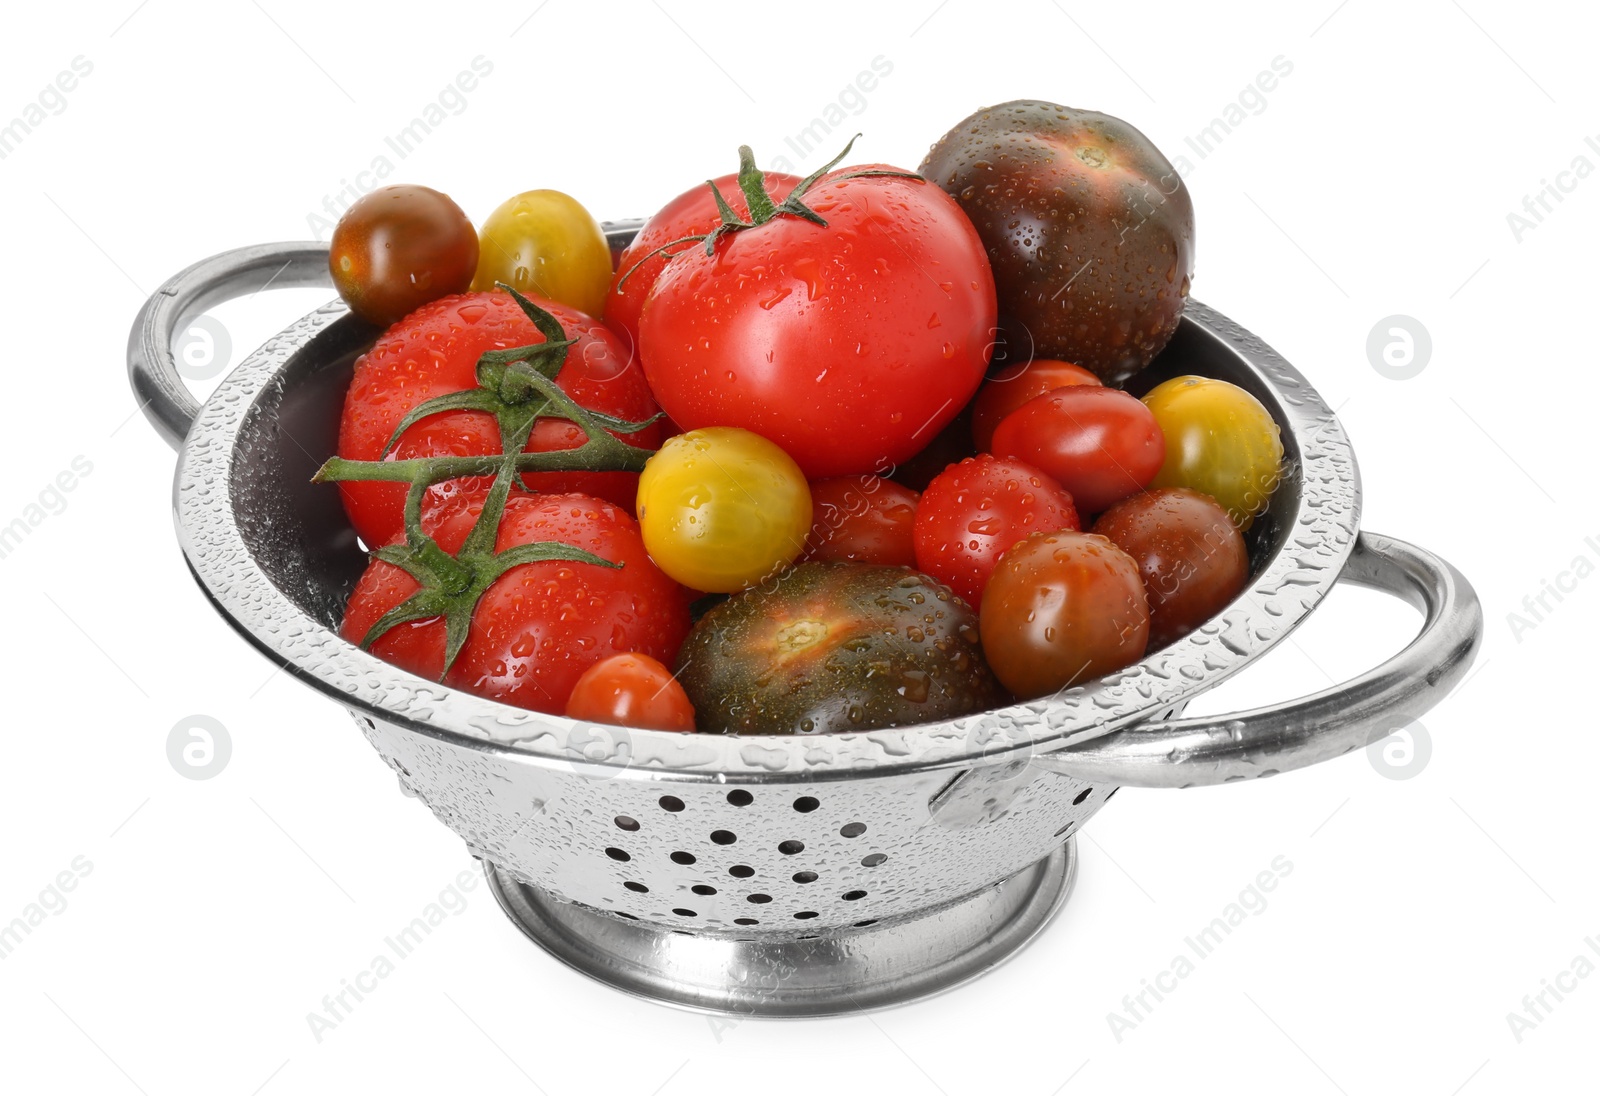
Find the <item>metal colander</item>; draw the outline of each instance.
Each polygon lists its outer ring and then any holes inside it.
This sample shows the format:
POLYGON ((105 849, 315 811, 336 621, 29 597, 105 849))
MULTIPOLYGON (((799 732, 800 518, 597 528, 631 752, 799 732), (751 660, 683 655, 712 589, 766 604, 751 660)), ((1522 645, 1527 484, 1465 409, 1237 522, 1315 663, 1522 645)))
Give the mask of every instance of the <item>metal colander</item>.
MULTIPOLYGON (((1274 774, 1363 748, 1426 711, 1466 673, 1481 636, 1481 613, 1469 583, 1445 561, 1405 543, 1360 533, 1357 465, 1339 422, 1301 375, 1252 335, 1207 307, 1193 302, 1173 343, 1128 387, 1137 393, 1183 372, 1219 377, 1250 390, 1281 426, 1288 469, 1267 513, 1249 531, 1252 573, 1248 590, 1199 631, 1118 673, 1046 699, 922 727, 815 737, 690 735, 587 724, 503 705, 412 676, 342 640, 335 628, 364 559, 334 491, 309 479, 334 448, 343 396, 356 358, 379 333, 334 302, 303 317, 242 362, 201 408, 182 385, 171 352, 172 337, 216 302, 271 286, 327 285, 327 245, 294 242, 241 249, 200 262, 164 284, 136 319, 128 351, 131 382, 152 423, 179 451, 174 500, 179 540, 198 583, 233 627, 287 672, 345 705, 399 779, 482 859, 501 905, 525 933, 563 961, 616 987, 680 1005, 761 1015, 813 1015, 892 1004, 951 987, 1003 961, 1046 925, 1072 887, 1075 832, 1123 785, 1185 787, 1274 774), (1419 637, 1381 667, 1310 697, 1226 717, 1181 719, 1183 706, 1284 639, 1341 579, 1379 588, 1414 603, 1426 617, 1419 637)), ((615 246, 630 240, 638 222, 607 226, 615 246)))

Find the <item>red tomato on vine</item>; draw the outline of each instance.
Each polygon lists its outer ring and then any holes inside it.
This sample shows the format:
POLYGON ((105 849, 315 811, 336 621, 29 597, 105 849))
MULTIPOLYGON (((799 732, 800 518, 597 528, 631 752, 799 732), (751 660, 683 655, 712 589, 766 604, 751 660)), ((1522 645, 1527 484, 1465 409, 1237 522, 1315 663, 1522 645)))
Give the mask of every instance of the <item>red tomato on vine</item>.
POLYGON ((953 198, 923 179, 880 164, 835 171, 801 183, 781 204, 764 194, 749 149, 742 149, 742 182, 751 216, 746 222, 730 211, 705 243, 682 246, 667 263, 645 304, 640 323, 640 350, 650 386, 670 418, 685 429, 733 425, 763 435, 787 451, 811 479, 884 471, 926 446, 961 410, 984 378, 996 316, 995 286, 983 245, 953 198))

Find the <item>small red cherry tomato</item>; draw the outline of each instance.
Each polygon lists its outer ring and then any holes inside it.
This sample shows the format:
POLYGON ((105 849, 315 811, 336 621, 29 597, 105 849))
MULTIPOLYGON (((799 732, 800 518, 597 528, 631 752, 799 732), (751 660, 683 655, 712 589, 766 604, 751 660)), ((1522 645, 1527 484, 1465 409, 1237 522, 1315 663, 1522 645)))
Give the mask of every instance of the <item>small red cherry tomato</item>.
POLYGON ((816 481, 810 485, 814 520, 803 559, 823 561, 852 561, 886 565, 916 566, 912 530, 919 494, 897 483, 869 475, 838 477, 816 481))
POLYGON ((980 389, 971 407, 973 441, 979 451, 990 452, 995 429, 1004 418, 1030 400, 1059 388, 1081 385, 1101 386, 1102 382, 1094 373, 1077 365, 1053 359, 1036 359, 1006 367, 989 378, 980 389))
POLYGON ((650 656, 636 653, 624 653, 609 657, 593 665, 577 680, 566 706, 566 715, 570 718, 592 722, 658 730, 691 732, 695 730, 695 712, 683 688, 663 664, 650 656))
POLYGON ((996 455, 1018 458, 1054 477, 1070 492, 1081 513, 1096 514, 1147 486, 1161 468, 1166 454, 1165 438, 1154 416, 1140 400, 1120 390, 1086 385, 1059 389, 1033 399, 1006 417, 996 429, 992 447, 996 455))
POLYGON ((1161 488, 1124 499, 1099 517, 1092 532, 1107 537, 1130 555, 1140 567, 1148 598, 1151 618, 1149 648, 1163 647, 1189 633, 1219 612, 1244 589, 1250 565, 1244 541, 1227 510, 1209 496, 1186 488, 1161 488))
POLYGON ((942 581, 974 608, 980 604, 983 590, 1002 555, 1016 543, 1034 533, 1079 529, 1079 520, 1072 497, 1050 476, 1020 461, 980 454, 947 468, 930 483, 918 505, 914 527, 916 568, 942 581))
POLYGON ((1012 548, 1002 558, 985 591, 980 612, 980 634, 985 653, 998 679, 1020 699, 1033 699, 1075 686, 1131 665, 1145 653, 1149 626, 1148 604, 1138 565, 1126 552, 1102 536, 1066 531, 1036 534, 1012 548))

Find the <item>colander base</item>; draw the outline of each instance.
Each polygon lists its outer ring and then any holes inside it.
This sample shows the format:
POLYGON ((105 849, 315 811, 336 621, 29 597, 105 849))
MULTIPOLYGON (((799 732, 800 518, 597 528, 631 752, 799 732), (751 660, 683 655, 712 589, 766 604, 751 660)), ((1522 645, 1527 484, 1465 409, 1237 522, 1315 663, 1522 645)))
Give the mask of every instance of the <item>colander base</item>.
POLYGON ((1051 855, 991 887, 929 911, 802 938, 734 937, 669 929, 556 899, 538 888, 520 883, 485 861, 489 886, 504 911, 524 934, 562 963, 613 988, 655 1001, 693 1010, 751 1017, 826 1016, 894 1006, 954 988, 995 968, 1029 943, 1060 911, 1073 886, 1078 861, 1075 836, 1051 855))

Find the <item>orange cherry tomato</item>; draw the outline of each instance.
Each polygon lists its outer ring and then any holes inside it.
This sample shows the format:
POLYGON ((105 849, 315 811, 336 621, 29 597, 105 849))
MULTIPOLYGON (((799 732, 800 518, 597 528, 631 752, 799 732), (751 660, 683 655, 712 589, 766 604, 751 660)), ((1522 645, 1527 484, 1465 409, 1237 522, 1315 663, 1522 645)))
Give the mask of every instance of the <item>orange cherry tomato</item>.
POLYGON ((610 656, 590 667, 578 680, 567 703, 566 715, 570 718, 592 722, 658 730, 691 732, 695 730, 695 715, 693 707, 683 688, 663 664, 650 656, 632 653, 610 656))
POLYGON ((1000 682, 1020 699, 1026 700, 1048 695, 1130 666, 1145 654, 1151 620, 1139 564, 1105 536, 1065 531, 1032 535, 1008 550, 993 573, 982 598, 979 623, 983 650, 1000 682))

